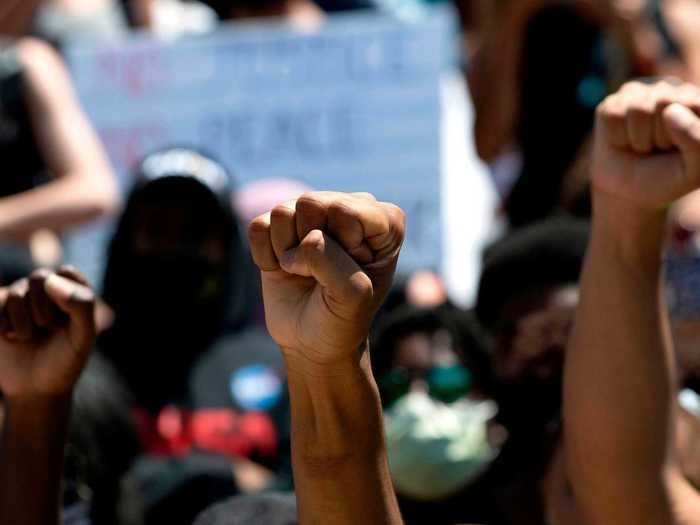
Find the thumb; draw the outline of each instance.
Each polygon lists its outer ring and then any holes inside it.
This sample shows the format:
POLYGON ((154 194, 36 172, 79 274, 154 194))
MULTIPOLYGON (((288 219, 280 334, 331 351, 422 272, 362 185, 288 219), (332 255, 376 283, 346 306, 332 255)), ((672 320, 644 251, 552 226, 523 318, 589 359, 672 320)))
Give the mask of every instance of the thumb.
POLYGON ((685 178, 694 182, 700 182, 700 120, 695 113, 685 106, 677 103, 668 106, 664 111, 663 116, 671 142, 680 150, 683 160, 685 171, 685 178))
POLYGON ((95 296, 91 289, 83 285, 52 273, 45 281, 44 286, 46 293, 61 311, 68 315, 69 321, 68 332, 75 349, 81 353, 88 353, 92 348, 96 333, 94 317, 95 296))
POLYGON ((353 316, 359 309, 363 309, 371 304, 373 296, 372 282, 368 276, 347 252, 331 237, 319 230, 313 230, 302 240, 298 247, 289 250, 280 258, 280 266, 287 273, 307 277, 312 277, 320 284, 324 291, 328 307, 348 320, 350 320, 346 315, 353 316))

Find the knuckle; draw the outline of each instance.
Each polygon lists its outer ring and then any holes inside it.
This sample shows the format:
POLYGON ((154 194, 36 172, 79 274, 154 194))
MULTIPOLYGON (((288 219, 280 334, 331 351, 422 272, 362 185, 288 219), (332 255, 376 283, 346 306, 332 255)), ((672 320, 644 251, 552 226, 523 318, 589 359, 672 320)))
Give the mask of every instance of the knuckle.
POLYGON ((316 192, 305 192, 297 199, 296 206, 297 210, 305 208, 315 208, 320 206, 320 195, 316 192))
POLYGON ((358 208, 354 206, 352 201, 336 200, 330 203, 328 213, 336 218, 349 219, 359 219, 361 214, 358 208))
POLYGON ((282 204, 277 206, 272 209, 270 215, 272 221, 283 220, 288 219, 294 215, 294 211, 287 206, 282 204))
POLYGON ((268 230, 268 224, 266 220, 261 216, 251 221, 248 227, 248 234, 249 240, 253 241, 258 238, 263 234, 267 234, 268 230))
POLYGON ((323 232, 319 230, 313 230, 305 237, 300 246, 305 255, 315 256, 323 252, 325 248, 325 241, 323 232))
POLYGON ((356 304, 358 310, 363 310, 374 301, 374 289, 373 284, 368 275, 362 272, 356 272, 349 280, 346 293, 352 297, 352 301, 356 304))
POLYGON ((29 280, 32 282, 40 282, 46 280, 50 276, 52 272, 45 268, 41 268, 33 271, 30 275, 29 280))
POLYGON ((393 229, 403 238, 405 232, 406 224, 406 215, 404 210, 398 206, 392 203, 387 203, 385 206, 390 219, 390 224, 393 229))

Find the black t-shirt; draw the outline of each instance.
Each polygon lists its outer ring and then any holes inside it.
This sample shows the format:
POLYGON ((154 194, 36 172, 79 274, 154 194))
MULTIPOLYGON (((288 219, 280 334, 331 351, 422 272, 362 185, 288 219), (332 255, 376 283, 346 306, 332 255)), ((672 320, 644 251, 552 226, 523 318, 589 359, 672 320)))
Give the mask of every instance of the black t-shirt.
POLYGON ((24 81, 22 69, 17 57, 16 49, 13 45, 0 44, 0 157, 4 165, 3 174, 0 178, 0 198, 5 197, 26 191, 46 181, 47 177, 47 168, 38 147, 31 120, 24 87, 24 81))

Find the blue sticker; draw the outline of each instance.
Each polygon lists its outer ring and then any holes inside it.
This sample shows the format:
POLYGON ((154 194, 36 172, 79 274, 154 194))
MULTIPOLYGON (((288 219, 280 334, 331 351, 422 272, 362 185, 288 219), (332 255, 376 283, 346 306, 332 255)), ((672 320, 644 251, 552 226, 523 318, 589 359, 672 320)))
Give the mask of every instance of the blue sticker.
POLYGON ((261 364, 243 367, 232 374, 230 380, 230 389, 233 400, 245 410, 250 411, 265 411, 274 407, 280 400, 282 396, 282 383, 279 377, 272 368, 261 364))

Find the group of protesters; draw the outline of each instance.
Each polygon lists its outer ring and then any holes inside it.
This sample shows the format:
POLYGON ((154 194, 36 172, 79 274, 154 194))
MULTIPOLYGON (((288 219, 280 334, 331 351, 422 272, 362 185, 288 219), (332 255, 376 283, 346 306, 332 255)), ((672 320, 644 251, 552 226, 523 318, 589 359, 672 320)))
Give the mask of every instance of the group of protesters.
MULTIPOLYGON (((204 0, 4 0, 0 6, 0 203, 0 524, 17 525, 383 525, 687 525, 700 524, 700 196, 700 3, 696 0, 453 0, 460 31, 463 97, 474 113, 466 135, 496 199, 483 248, 450 234, 451 249, 481 253, 477 291, 469 300, 455 296, 437 267, 406 274, 399 260, 406 229, 405 211, 368 193, 318 191, 290 178, 261 180, 239 188, 235 183, 236 166, 227 166, 204 149, 164 143, 136 163, 125 189, 81 101, 62 53, 73 39, 123 38, 134 30, 187 37, 244 19, 281 19, 309 31, 339 11, 362 11, 401 19, 412 5, 429 10, 434 0, 204 0), (100 283, 90 283, 80 269, 66 264, 66 239, 79 227, 107 219, 114 223, 108 245, 93 247, 104 266, 100 283)), ((467 190, 457 197, 465 208, 480 205, 467 190)), ((461 172, 466 190, 474 176, 471 162, 461 172)))

